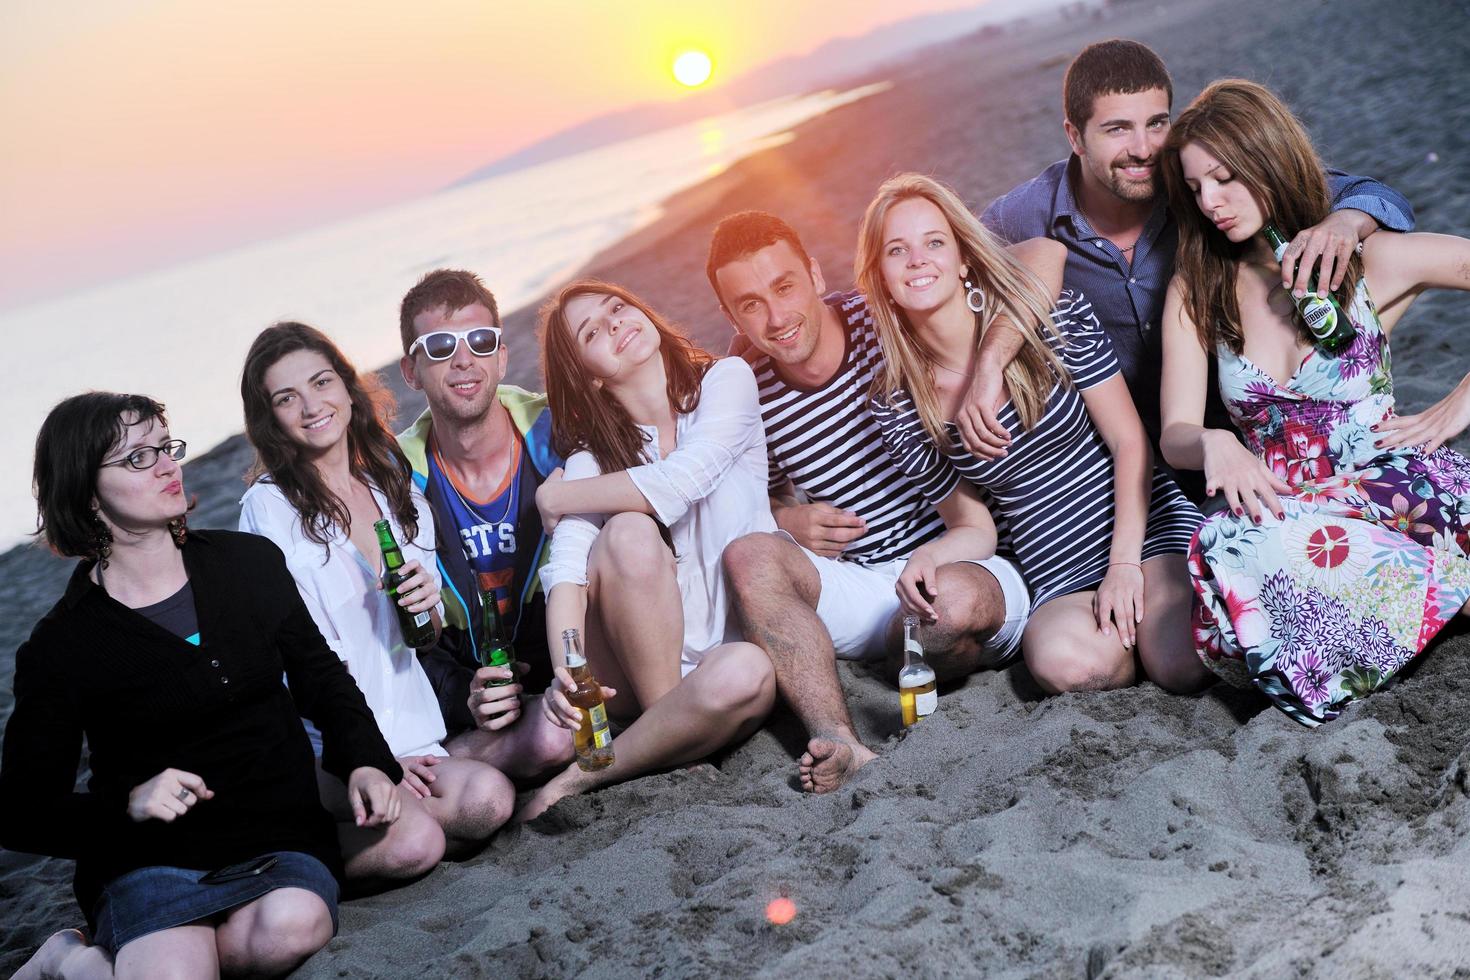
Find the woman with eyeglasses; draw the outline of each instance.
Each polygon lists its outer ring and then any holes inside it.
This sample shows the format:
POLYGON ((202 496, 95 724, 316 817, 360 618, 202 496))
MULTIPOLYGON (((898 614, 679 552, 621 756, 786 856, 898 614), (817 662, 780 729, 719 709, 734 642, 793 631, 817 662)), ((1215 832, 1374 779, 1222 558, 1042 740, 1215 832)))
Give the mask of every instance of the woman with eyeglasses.
POLYGON ((267 536, 282 549, 301 595, 320 630, 359 685, 405 775, 400 791, 404 818, 385 832, 354 826, 342 784, 328 772, 321 773, 321 798, 337 819, 349 878, 388 879, 414 877, 432 868, 447 850, 460 853, 491 835, 510 815, 514 789, 502 774, 484 762, 450 757, 443 746, 446 730, 435 693, 413 649, 405 644, 392 598, 382 587, 384 558, 373 526, 387 519, 405 559, 397 604, 414 613, 430 613, 437 628, 440 613, 438 577, 434 569, 434 524, 428 505, 409 477, 409 466, 387 426, 393 399, 373 376, 360 376, 326 335, 302 323, 280 322, 261 332, 247 354, 241 384, 247 435, 257 454, 243 502, 239 529, 267 536))
POLYGON ((93 392, 64 400, 49 413, 37 438, 34 475, 39 532, 58 554, 82 558, 63 595, 15 654, 14 705, 6 730, 0 777, 0 846, 76 860, 74 891, 93 938, 68 929, 50 938, 20 976, 143 976, 289 972, 334 935, 341 863, 332 820, 317 801, 313 760, 301 719, 308 718, 322 731, 327 768, 344 783, 358 827, 392 826, 401 806, 393 784, 402 775, 355 684, 324 641, 294 587, 279 549, 253 535, 186 529, 187 502, 180 467, 186 444, 171 437, 162 405, 147 396, 93 392), (91 771, 84 791, 74 789, 84 737, 91 771))
MULTIPOLYGON (((720 558, 727 543, 748 533, 775 530, 767 495, 768 465, 754 374, 740 358, 712 359, 629 291, 598 280, 579 280, 563 288, 542 310, 540 331, 556 449, 567 458, 566 470, 543 483, 536 500, 553 538, 551 556, 541 575, 547 594, 547 640, 560 652, 564 630, 580 630, 588 663, 605 688, 609 717, 627 727, 613 738, 614 764, 591 773, 572 765, 551 780, 522 808, 521 817, 531 818, 562 797, 698 759, 751 734, 769 712, 775 697, 774 668, 761 648, 740 640, 728 616, 720 558)), ((557 666, 555 683, 543 702, 547 716, 569 730, 578 727, 582 712, 565 698, 573 686, 566 668, 557 666)))

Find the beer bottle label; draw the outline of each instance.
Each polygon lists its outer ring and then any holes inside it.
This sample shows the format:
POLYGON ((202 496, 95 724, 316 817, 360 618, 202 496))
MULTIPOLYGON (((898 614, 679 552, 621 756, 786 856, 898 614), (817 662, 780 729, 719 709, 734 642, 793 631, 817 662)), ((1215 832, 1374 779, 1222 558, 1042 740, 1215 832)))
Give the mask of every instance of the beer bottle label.
POLYGON ((923 650, 921 643, 916 639, 906 639, 904 643, 904 649, 906 653, 922 656, 923 650))
POLYGON ((427 610, 414 615, 413 622, 414 626, 420 628, 429 624, 430 620, 430 614, 427 610))
POLYGON ((915 713, 920 719, 934 712, 937 708, 937 691, 932 689, 926 693, 918 694, 915 699, 915 713))
POLYGON ((1300 303, 1300 311, 1304 322, 1311 334, 1319 340, 1325 340, 1331 337, 1337 328, 1337 317, 1334 305, 1330 299, 1311 297, 1307 297, 1300 303))
POLYGON ((594 748, 604 748, 611 744, 611 736, 604 704, 600 703, 588 710, 592 729, 592 742, 594 748))

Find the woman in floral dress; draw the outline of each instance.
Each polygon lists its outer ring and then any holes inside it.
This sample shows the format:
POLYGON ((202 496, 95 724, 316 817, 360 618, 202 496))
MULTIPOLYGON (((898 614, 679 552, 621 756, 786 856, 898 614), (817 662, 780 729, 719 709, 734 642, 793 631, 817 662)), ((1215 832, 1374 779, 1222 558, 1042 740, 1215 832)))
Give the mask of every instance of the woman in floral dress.
POLYGON ((1352 256, 1336 297, 1356 331, 1354 342, 1335 355, 1315 346, 1299 321, 1279 264, 1260 232, 1269 220, 1289 237, 1328 214, 1323 168, 1299 122, 1271 92, 1253 83, 1226 79, 1207 88, 1173 125, 1164 154, 1164 178, 1179 227, 1179 254, 1164 313, 1163 452, 1175 467, 1204 469, 1208 493, 1229 505, 1202 526, 1191 548, 1196 643, 1206 664, 1229 680, 1254 684, 1290 717, 1310 727, 1337 716, 1345 706, 1389 682, 1470 599, 1466 527, 1470 516, 1470 459, 1441 446, 1470 422, 1470 379, 1422 415, 1395 416, 1388 335, 1411 302, 1428 286, 1470 289, 1470 241, 1443 235, 1375 233, 1352 256), (1209 350, 1218 356, 1221 392, 1246 445, 1228 431, 1202 428, 1209 350))

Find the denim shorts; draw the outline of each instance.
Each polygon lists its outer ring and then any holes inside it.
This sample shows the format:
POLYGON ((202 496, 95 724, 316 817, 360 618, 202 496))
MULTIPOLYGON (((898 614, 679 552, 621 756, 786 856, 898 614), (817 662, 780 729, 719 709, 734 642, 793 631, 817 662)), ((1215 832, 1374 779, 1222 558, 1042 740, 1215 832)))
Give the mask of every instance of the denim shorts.
POLYGON ((274 852, 278 863, 261 874, 219 884, 200 883, 206 871, 165 866, 150 866, 130 871, 106 883, 93 909, 94 943, 114 958, 125 944, 152 933, 192 923, 254 901, 276 889, 294 887, 308 890, 322 898, 332 916, 334 936, 338 925, 338 883, 326 866, 316 858, 297 851, 274 852))

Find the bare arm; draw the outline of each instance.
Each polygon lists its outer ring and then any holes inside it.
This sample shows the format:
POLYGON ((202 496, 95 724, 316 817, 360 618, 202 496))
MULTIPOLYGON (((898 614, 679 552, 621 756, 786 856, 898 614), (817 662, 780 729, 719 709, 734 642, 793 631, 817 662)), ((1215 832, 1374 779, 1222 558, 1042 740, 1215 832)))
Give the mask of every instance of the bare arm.
POLYGON ((1112 375, 1108 380, 1083 390, 1082 395, 1090 416, 1113 456, 1114 484, 1114 528, 1107 571, 1095 594, 1093 610, 1101 633, 1108 636, 1116 626, 1121 643, 1130 649, 1136 641, 1137 626, 1144 616, 1144 581, 1141 566, 1141 551, 1147 520, 1152 479, 1152 458, 1147 436, 1121 373, 1112 375))
MULTIPOLYGON (((1454 236, 1415 233, 1406 235, 1384 234, 1375 236, 1364 248, 1365 274, 1385 332, 1389 333, 1409 307, 1426 288, 1444 288, 1470 291, 1470 240, 1454 236)), ((1444 399, 1422 412, 1413 415, 1392 417, 1379 424, 1379 448, 1418 446, 1431 453, 1470 427, 1470 375, 1466 375, 1444 399)))
POLYGON ((937 568, 959 560, 988 558, 995 553, 997 534, 992 517, 972 484, 961 479, 952 493, 936 506, 946 525, 945 533, 921 546, 911 555, 895 587, 905 609, 918 615, 927 622, 936 622, 938 618, 931 604, 938 597, 937 568))
MULTIPOLYGON (((997 316, 981 341, 969 390, 956 415, 955 421, 964 446, 978 458, 993 459, 1002 456, 1009 447, 1010 435, 996 416, 1005 399, 1003 371, 1017 355, 1026 341, 1020 330, 1007 316, 997 316)), ((1051 239, 1035 238, 1011 246, 1009 251, 1040 279, 1054 304, 1061 293, 1067 247, 1051 239)))
POLYGON ((559 468, 552 472, 537 490, 536 501, 547 534, 553 532, 561 518, 569 514, 612 514, 630 512, 656 516, 652 505, 625 471, 572 480, 564 479, 563 471, 559 468))
POLYGON ((1236 516, 1248 511, 1259 524, 1262 507, 1279 517, 1283 515, 1279 495, 1292 493, 1291 488, 1271 471, 1228 430, 1206 429, 1203 423, 1208 375, 1208 357, 1199 340, 1193 320, 1184 308, 1178 278, 1169 285, 1163 317, 1163 362, 1161 396, 1161 449, 1166 459, 1174 468, 1204 470, 1207 496, 1222 492, 1236 516))

